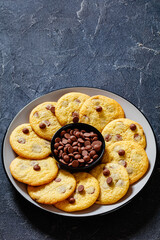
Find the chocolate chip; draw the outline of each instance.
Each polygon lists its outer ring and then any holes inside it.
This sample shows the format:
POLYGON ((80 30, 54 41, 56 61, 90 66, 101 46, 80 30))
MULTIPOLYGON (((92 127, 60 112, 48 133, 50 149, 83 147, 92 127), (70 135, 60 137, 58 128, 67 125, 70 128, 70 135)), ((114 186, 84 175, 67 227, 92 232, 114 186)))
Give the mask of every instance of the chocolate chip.
POLYGON ((54 152, 57 157, 58 155, 58 150, 54 149, 54 152))
POLYGON ((67 152, 68 148, 66 147, 64 147, 63 151, 64 149, 64 152, 67 152))
POLYGON ((93 146, 94 150, 97 152, 99 152, 101 150, 101 146, 97 144, 93 146))
POLYGON ((122 140, 122 136, 120 134, 116 134, 115 137, 117 141, 121 141, 122 140))
POLYGON ((71 130, 72 129, 67 129, 66 131, 68 134, 71 130))
POLYGON ((97 137, 99 136, 95 133, 93 132, 92 132, 91 133, 91 137, 94 137, 92 138, 97 137))
POLYGON ((110 172, 108 168, 104 168, 103 173, 104 176, 109 176, 110 172))
POLYGON ((71 144, 72 144, 72 140, 70 139, 68 139, 68 143, 71 144))
POLYGON ((79 122, 79 118, 80 117, 77 116, 73 117, 73 121, 74 123, 78 123, 79 122))
POLYGON ((87 156, 88 155, 88 151, 84 150, 83 149, 82 154, 83 156, 87 156))
POLYGON ((73 149, 74 152, 78 150, 78 146, 74 146, 73 149))
POLYGON ((86 156, 88 155, 84 156, 83 158, 85 162, 89 162, 90 160, 90 156, 86 156))
POLYGON ((82 138, 78 138, 78 142, 80 143, 84 143, 84 140, 82 138))
POLYGON ((75 198, 73 197, 69 197, 68 199, 69 203, 73 204, 75 202, 75 198))
POLYGON ((70 138, 70 134, 69 133, 65 133, 64 136, 67 140, 68 139, 70 138))
POLYGON ((64 146, 64 145, 60 140, 59 145, 64 146))
POLYGON ((94 141, 92 142, 92 146, 97 145, 101 146, 102 144, 102 142, 98 140, 99 141, 94 141))
POLYGON ((58 149, 59 150, 63 149, 63 146, 59 146, 58 149))
POLYGON ((98 140, 98 137, 93 137, 92 141, 94 141, 98 140))
POLYGON ((85 141, 84 144, 84 146, 91 145, 91 142, 89 141, 85 141))
POLYGON ((29 133, 29 129, 27 128, 23 128, 22 132, 25 134, 28 134, 29 133))
POLYGON ((66 165, 68 164, 62 159, 59 159, 60 162, 66 165))
POLYGON ((136 130, 136 125, 135 124, 131 124, 130 127, 130 128, 132 131, 136 130))
POLYGON ((90 153, 90 157, 93 157, 96 153, 95 149, 94 151, 93 149, 90 153))
POLYGON ((127 166, 127 162, 124 160, 120 160, 118 163, 126 168, 127 166))
POLYGON ((47 120, 45 120, 44 123, 48 126, 50 126, 51 125, 49 121, 47 120))
POLYGON ((142 138, 141 137, 137 132, 135 135, 134 133, 134 138, 137 142, 138 141, 142 138))
POLYGON ((56 182, 60 182, 61 180, 61 178, 55 178, 54 181, 56 182))
POLYGON ((73 147, 79 144, 77 143, 79 142, 73 142, 72 145, 73 147))
POLYGON ((80 132, 79 131, 75 131, 74 134, 78 139, 80 136, 80 132))
POLYGON ((79 154, 78 149, 76 150, 78 151, 73 152, 74 155, 79 154))
POLYGON ((68 146, 68 151, 69 153, 73 153, 73 147, 71 145, 69 148, 68 146))
POLYGON ((70 136, 71 141, 75 142, 77 139, 73 134, 72 136, 70 136))
POLYGON ((78 167, 79 163, 77 160, 73 160, 72 164, 71 162, 72 166, 73 167, 78 167))
POLYGON ((84 163, 85 162, 84 159, 78 159, 79 164, 80 163, 84 163))
POLYGON ((73 130, 73 129, 69 131, 71 132, 69 132, 72 137, 73 133, 73 130))
POLYGON ((105 135, 104 139, 105 137, 105 141, 109 142, 112 138, 113 137, 109 134, 105 135))
POLYGON ((68 140, 66 145, 65 145, 67 148, 71 146, 68 142, 68 140))
POLYGON ((84 148, 87 150, 91 150, 92 148, 92 146, 90 145, 88 145, 84 148))
POLYGON ((78 188, 78 192, 82 193, 84 189, 84 186, 83 185, 79 185, 78 188))
POLYGON ((17 141, 22 144, 25 144, 26 140, 23 138, 19 138, 17 141))
POLYGON ((79 112, 78 114, 75 110, 73 113, 72 111, 72 116, 75 117, 79 117, 79 112))
POLYGON ((69 153, 68 156, 73 157, 74 159, 74 157, 73 153, 69 153))
POLYGON ((97 112, 101 112, 102 111, 102 107, 101 106, 97 106, 96 109, 97 112))
POLYGON ((106 184, 111 184, 113 180, 112 177, 108 177, 106 181, 108 183, 106 184))
POLYGON ((121 149, 118 151, 118 153, 121 157, 122 156, 125 154, 125 150, 121 149))
POLYGON ((70 159, 71 158, 67 155, 64 155, 63 157, 64 161, 68 163, 70 159))
POLYGON ((40 164, 37 164, 33 166, 33 168, 35 171, 39 171, 41 169, 39 165, 40 164))
POLYGON ((62 131, 60 134, 61 137, 63 137, 66 132, 67 131, 63 130, 62 131))
POLYGON ((80 159, 81 157, 81 155, 79 154, 77 154, 73 157, 76 159, 80 159))
POLYGON ((55 113, 55 107, 53 106, 51 106, 50 110, 54 115, 55 113))
POLYGON ((48 104, 46 107, 47 110, 50 110, 51 108, 51 104, 48 104))
POLYGON ((57 143, 61 141, 61 140, 58 136, 55 140, 55 143, 57 143))
POLYGON ((67 144, 68 143, 67 139, 63 138, 62 141, 63 144, 67 144))
POLYGON ((81 132, 83 133, 87 132, 86 131, 82 129, 81 132))
POLYGON ((81 155, 82 151, 81 147, 78 147, 78 151, 81 155))
POLYGON ((46 128, 46 124, 42 122, 39 124, 39 128, 43 129, 46 128))
POLYGON ((93 162, 93 159, 90 159, 88 162, 89 164, 93 162))
POLYGON ((98 155, 97 154, 93 156, 93 160, 94 160, 98 159, 98 155))
MULTIPOLYGON (((55 143, 54 146, 54 148, 58 149, 57 148, 59 147, 59 143, 55 143)), ((62 147, 63 149, 63 146, 62 147)))
POLYGON ((90 137, 90 133, 84 133, 84 137, 90 137))
POLYGON ((54 114, 55 114, 55 107, 52 105, 50 104, 46 106, 46 109, 49 110, 54 114))
POLYGON ((63 153, 63 151, 61 149, 59 152, 59 157, 61 157, 63 153))

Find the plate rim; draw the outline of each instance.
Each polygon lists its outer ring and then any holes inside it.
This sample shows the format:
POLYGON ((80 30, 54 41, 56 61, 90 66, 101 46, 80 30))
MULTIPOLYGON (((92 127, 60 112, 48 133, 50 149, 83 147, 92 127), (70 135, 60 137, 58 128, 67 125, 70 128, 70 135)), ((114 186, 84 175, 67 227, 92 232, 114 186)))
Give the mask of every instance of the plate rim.
POLYGON ((52 90, 34 99, 28 103, 22 108, 18 111, 14 117, 10 122, 6 128, 6 130, 2 139, 1 149, 1 153, 2 165, 6 175, 13 188, 26 200, 31 204, 44 211, 46 211, 51 214, 54 214, 65 217, 73 217, 80 218, 89 217, 93 217, 105 215, 115 211, 123 207, 132 201, 142 190, 146 186, 152 175, 154 171, 157 158, 158 145, 156 137, 156 135, 150 122, 143 112, 133 103, 120 95, 112 91, 109 91, 105 89, 101 88, 84 86, 74 86, 72 87, 65 87, 52 90), (143 116, 146 120, 150 127, 153 134, 154 139, 155 143, 155 151, 156 149, 155 156, 155 160, 154 162, 152 171, 149 176, 147 180, 140 190, 130 199, 119 206, 115 207, 115 208, 108 211, 90 215, 87 216, 87 214, 83 215, 70 215, 73 213, 69 213, 69 215, 64 215, 63 213, 57 212, 53 212, 48 209, 43 208, 41 205, 37 205, 32 203, 29 199, 25 198, 25 196, 15 187, 7 173, 7 172, 4 161, 4 143, 6 139, 6 136, 12 123, 13 123, 18 114, 21 112, 28 106, 35 101, 39 99, 56 91, 64 90, 71 91, 76 88, 83 89, 91 89, 100 90, 116 95, 127 102, 128 102, 136 108, 143 116))

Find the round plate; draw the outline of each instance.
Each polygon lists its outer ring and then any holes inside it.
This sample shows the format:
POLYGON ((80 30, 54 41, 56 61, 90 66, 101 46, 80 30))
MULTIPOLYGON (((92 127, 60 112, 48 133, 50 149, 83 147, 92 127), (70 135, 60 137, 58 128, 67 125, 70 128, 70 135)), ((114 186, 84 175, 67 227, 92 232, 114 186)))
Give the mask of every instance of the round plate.
POLYGON ((3 146, 2 150, 3 162, 6 173, 10 180, 13 185, 22 196, 35 205, 47 211, 64 216, 81 217, 93 216, 101 214, 108 213, 121 207, 131 200, 135 196, 137 195, 147 182, 153 170, 155 164, 156 158, 156 143, 155 138, 153 132, 149 123, 142 113, 132 104, 123 98, 113 93, 107 91, 94 88, 78 87, 73 88, 67 88, 54 91, 39 98, 34 100, 21 110, 16 116, 11 123, 7 130, 6 134, 4 138, 3 146), (67 213, 60 210, 51 205, 45 205, 39 204, 32 200, 28 194, 26 189, 26 185, 15 180, 10 173, 9 166, 11 162, 16 156, 10 145, 9 141, 9 137, 12 131, 20 124, 29 122, 29 115, 32 109, 37 106, 37 105, 46 101, 57 101, 60 97, 69 92, 81 92, 87 94, 91 96, 96 95, 103 95, 114 99, 121 105, 124 110, 126 118, 128 118, 137 122, 143 127, 146 137, 147 143, 146 152, 149 158, 150 166, 147 172, 142 179, 141 179, 136 183, 129 187, 128 193, 119 201, 117 203, 110 205, 101 205, 95 204, 89 208, 85 210, 77 212, 71 213, 67 213))

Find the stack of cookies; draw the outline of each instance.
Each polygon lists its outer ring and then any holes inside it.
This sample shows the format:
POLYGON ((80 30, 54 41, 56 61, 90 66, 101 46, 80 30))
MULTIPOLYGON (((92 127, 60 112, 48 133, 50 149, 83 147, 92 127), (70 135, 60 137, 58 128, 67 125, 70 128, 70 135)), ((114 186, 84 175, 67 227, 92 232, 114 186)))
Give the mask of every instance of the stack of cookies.
POLYGON ((17 180, 27 185, 27 190, 30 197, 39 203, 46 204, 51 204, 60 209, 67 212, 79 211, 87 208, 94 204, 112 204, 120 200, 127 192, 130 185, 138 181, 147 171, 149 164, 148 158, 145 150, 146 144, 146 140, 144 132, 141 126, 136 122, 126 118, 124 111, 118 102, 113 99, 100 95, 93 96, 91 97, 85 94, 77 92, 72 92, 64 95, 56 102, 45 102, 35 107, 31 112, 29 118, 29 123, 25 123, 15 128, 11 134, 10 139, 10 143, 12 148, 18 156, 10 163, 10 170, 13 177, 17 180), (102 134, 105 140, 106 145, 104 154, 101 163, 89 172, 79 172, 72 174, 71 172, 61 169, 54 158, 51 154, 51 140, 56 131, 66 124, 79 122, 90 124, 99 130, 102 134))

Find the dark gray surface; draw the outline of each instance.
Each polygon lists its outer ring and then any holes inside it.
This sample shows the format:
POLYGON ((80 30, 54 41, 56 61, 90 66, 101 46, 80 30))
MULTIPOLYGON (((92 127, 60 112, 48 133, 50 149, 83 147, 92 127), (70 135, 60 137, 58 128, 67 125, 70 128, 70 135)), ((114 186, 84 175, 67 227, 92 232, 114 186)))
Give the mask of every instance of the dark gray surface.
MULTIPOLYGON (((20 109, 32 100, 50 91, 65 87, 80 86, 98 87, 118 94, 135 104, 145 115, 152 126, 158 142, 158 148, 160 148, 160 76, 160 1, 152 0, 94 0, 90 1, 86 0, 59 1, 47 0, 0 0, 0 137, 1 141, 10 122, 20 109)), ((20 196, 12 186, 6 176, 1 161, 0 172, 0 239, 10 240, 65 239, 91 239, 124 240, 128 239, 135 240, 160 240, 160 163, 158 158, 155 169, 147 185, 128 205, 113 213, 103 216, 86 219, 72 219, 47 213, 33 206, 20 196)))

